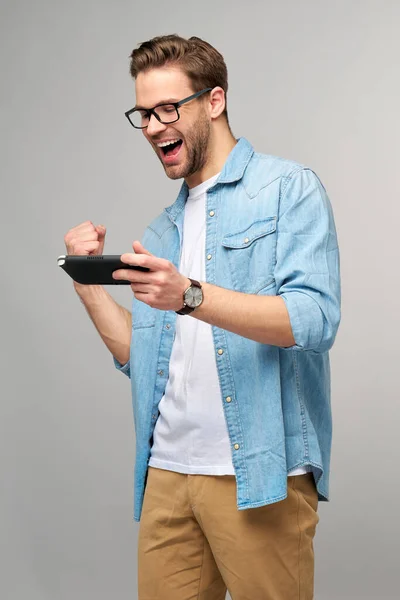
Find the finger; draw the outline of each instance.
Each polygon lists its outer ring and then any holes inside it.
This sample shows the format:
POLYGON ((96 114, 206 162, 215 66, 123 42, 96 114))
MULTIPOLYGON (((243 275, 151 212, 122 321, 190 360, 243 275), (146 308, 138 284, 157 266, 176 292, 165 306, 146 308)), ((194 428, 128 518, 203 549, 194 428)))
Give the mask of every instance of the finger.
POLYGON ((98 254, 102 254, 103 252, 105 242, 106 228, 102 225, 100 225, 96 227, 96 231, 98 235, 99 243, 98 254))
POLYGON ((132 283, 131 286, 132 291, 136 294, 137 293, 141 293, 146 294, 151 293, 152 290, 148 286, 141 284, 132 283))
POLYGON ((99 235, 100 236, 104 237, 106 233, 106 227, 103 225, 99 225, 95 227, 96 230, 99 235))
POLYGON ((153 256, 149 251, 145 249, 143 245, 138 241, 134 241, 132 246, 135 253, 140 254, 145 254, 151 256, 153 256))
POLYGON ((103 226, 94 227, 87 226, 78 230, 73 230, 73 238, 71 234, 72 241, 74 238, 78 240, 89 241, 101 241, 105 238, 106 230, 103 226))
POLYGON ((99 241, 97 239, 91 240, 79 240, 76 239, 71 242, 66 244, 67 251, 69 255, 85 255, 94 253, 98 254, 100 245, 99 241))
POLYGON ((141 266, 148 268, 152 271, 161 270, 165 270, 167 262, 165 259, 161 259, 152 255, 145 254, 127 253, 121 254, 121 261, 126 263, 130 265, 141 266))
POLYGON ((98 233, 94 230, 88 230, 84 231, 81 231, 76 233, 75 238, 77 241, 83 240, 81 241, 98 241, 98 233))
POLYGON ((99 241, 92 241, 84 242, 80 241, 80 242, 72 246, 68 246, 68 253, 75 255, 85 255, 91 252, 97 251, 99 246, 99 241))
POLYGON ((130 281, 131 283, 142 284, 147 284, 148 282, 144 280, 141 280, 137 274, 141 272, 125 269, 119 269, 115 271, 113 271, 112 275, 114 279, 118 279, 130 281))
POLYGON ((119 269, 113 272, 113 277, 116 279, 124 279, 128 280, 132 283, 140 284, 144 284, 149 285, 147 284, 153 283, 148 273, 144 273, 140 271, 124 269, 119 269))
POLYGON ((85 228, 75 228, 68 231, 64 237, 64 243, 71 244, 82 239, 86 241, 97 240, 98 236, 94 228, 91 228, 85 225, 85 228))
POLYGON ((149 304, 149 297, 151 297, 148 293, 136 292, 134 294, 136 299, 146 304, 149 304))
POLYGON ((74 227, 73 230, 79 233, 83 231, 94 231, 95 229, 95 227, 92 221, 86 221, 74 227))
POLYGON ((152 275, 154 274, 133 270, 127 270, 126 272, 128 273, 131 279, 132 283, 144 285, 153 285, 157 283, 153 278, 152 275))

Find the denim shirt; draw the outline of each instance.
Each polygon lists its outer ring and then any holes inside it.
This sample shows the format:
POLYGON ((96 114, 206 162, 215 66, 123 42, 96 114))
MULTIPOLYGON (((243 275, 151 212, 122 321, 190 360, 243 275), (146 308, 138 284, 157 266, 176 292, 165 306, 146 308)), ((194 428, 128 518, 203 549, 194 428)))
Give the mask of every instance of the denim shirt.
MULTIPOLYGON (((297 467, 310 464, 315 479, 319 500, 328 501, 332 429, 329 352, 335 338, 340 320, 340 270, 337 237, 331 205, 323 185, 313 170, 294 162, 273 156, 256 153, 247 140, 239 138, 214 185, 207 190, 206 223, 206 281, 229 290, 267 296, 279 295, 284 301, 289 314, 295 345, 286 348, 263 344, 214 326, 212 330, 222 403, 228 429, 237 486, 237 509, 242 510, 271 504, 287 497, 287 473, 297 467)), ((155 309, 133 298, 130 360, 123 366, 114 358, 115 367, 130 377, 136 438, 136 459, 134 481, 134 521, 140 521, 154 428, 158 415, 158 406, 166 388, 177 313, 155 309)), ((168 260, 179 267, 184 211, 189 189, 184 181, 176 201, 162 212, 146 229, 141 243, 153 254, 168 260)))

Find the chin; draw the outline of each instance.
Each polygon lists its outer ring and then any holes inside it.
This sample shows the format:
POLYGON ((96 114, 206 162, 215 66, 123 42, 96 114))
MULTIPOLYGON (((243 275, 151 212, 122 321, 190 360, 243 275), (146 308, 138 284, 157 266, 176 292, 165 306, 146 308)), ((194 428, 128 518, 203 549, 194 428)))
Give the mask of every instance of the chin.
POLYGON ((179 165, 169 166, 163 165, 166 174, 170 179, 175 180, 183 178, 188 176, 187 175, 184 169, 179 165))

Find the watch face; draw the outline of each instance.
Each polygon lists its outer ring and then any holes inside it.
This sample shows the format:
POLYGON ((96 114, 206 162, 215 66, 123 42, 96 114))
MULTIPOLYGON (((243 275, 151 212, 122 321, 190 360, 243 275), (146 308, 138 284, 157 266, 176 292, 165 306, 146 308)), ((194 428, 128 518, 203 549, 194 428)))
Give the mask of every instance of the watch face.
POLYGON ((194 308, 198 307, 201 303, 203 299, 203 294, 201 289, 196 286, 193 286, 186 292, 185 297, 185 302, 190 308, 194 308))

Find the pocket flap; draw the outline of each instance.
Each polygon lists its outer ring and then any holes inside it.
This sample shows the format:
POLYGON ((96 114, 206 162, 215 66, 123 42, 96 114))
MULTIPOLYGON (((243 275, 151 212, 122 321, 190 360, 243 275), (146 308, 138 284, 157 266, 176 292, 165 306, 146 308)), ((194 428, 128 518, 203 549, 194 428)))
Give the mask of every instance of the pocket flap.
POLYGON ((229 248, 245 248, 249 246, 257 239, 271 233, 276 232, 276 217, 269 217, 266 219, 258 220, 254 222, 247 228, 238 232, 225 235, 222 241, 222 246, 229 248))

